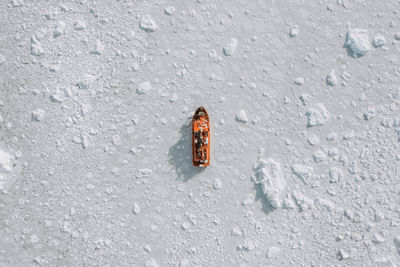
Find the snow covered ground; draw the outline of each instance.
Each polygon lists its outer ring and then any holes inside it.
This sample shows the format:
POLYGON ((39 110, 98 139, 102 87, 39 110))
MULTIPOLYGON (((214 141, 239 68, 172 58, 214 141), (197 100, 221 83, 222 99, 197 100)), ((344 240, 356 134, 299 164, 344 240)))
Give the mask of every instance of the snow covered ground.
POLYGON ((261 0, 249 1, 183 0, 55 1, 3 0, 0 4, 0 266, 363 266, 400 266, 400 6, 399 1, 327 0, 261 0), (205 169, 192 168, 190 118, 198 105, 206 108, 211 118, 211 165, 205 169))

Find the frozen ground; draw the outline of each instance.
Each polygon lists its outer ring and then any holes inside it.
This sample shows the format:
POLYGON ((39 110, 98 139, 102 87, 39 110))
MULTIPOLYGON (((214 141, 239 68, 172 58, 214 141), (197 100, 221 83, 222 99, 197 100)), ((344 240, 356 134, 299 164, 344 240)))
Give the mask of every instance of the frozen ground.
POLYGON ((205 0, 157 1, 131 0, 105 1, 2 0, 0 4, 0 77, 1 91, 0 114, 0 266, 364 266, 400 266, 400 5, 398 1, 329 0, 311 1, 246 0, 226 1, 205 0), (212 120, 212 145, 211 166, 202 171, 191 166, 189 117, 199 105, 205 105, 212 120))

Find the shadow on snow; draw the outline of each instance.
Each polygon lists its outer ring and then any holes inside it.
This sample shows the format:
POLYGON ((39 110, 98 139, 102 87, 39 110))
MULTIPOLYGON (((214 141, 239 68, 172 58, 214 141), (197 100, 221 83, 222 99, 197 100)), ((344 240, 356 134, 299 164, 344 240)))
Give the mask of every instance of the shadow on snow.
POLYGON ((180 130, 180 138, 177 143, 170 147, 168 154, 169 159, 169 163, 174 167, 178 175, 178 179, 183 181, 187 181, 192 178, 197 174, 202 172, 205 169, 192 166, 192 134, 191 130, 190 123, 184 123, 180 130))

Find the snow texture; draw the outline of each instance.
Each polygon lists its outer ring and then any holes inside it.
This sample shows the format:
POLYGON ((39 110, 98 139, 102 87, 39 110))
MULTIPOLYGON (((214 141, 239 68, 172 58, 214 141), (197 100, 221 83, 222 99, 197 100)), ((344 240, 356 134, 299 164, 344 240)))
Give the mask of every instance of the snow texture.
POLYGON ((253 1, 177 0, 61 1, 3 0, 0 6, 0 266, 211 266, 400 266, 400 23, 399 2, 394 0, 377 1, 321 0, 282 1, 272 0, 253 1), (192 117, 195 109, 204 105, 210 117, 211 165, 200 170, 192 165, 192 117))

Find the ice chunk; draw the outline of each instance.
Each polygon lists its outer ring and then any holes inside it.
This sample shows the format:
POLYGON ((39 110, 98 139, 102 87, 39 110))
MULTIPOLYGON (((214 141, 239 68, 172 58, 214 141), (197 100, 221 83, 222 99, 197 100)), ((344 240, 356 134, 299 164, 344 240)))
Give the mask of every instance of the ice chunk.
POLYGON ((92 47, 90 51, 90 54, 99 55, 101 55, 103 53, 104 49, 104 47, 100 40, 96 40, 92 45, 92 47))
POLYGON ((220 179, 216 178, 215 178, 213 182, 213 188, 216 190, 218 190, 222 188, 222 181, 220 179))
POLYGON ((236 121, 244 123, 247 123, 248 121, 247 115, 244 109, 240 109, 236 114, 236 121))
POLYGON ((291 38, 292 37, 296 37, 298 35, 299 31, 299 27, 298 25, 294 25, 291 29, 289 34, 291 38))
POLYGON ((241 237, 242 233, 242 232, 238 227, 234 227, 233 229, 232 227, 231 234, 231 235, 237 237, 241 237))
POLYGON ((51 96, 50 94, 50 100, 55 103, 59 103, 63 102, 72 95, 71 92, 69 88, 61 87, 55 90, 51 96))
POLYGON ((147 15, 143 16, 139 24, 140 29, 141 29, 147 32, 154 32, 158 27, 155 22, 150 15, 147 15))
POLYGON ((363 29, 352 29, 347 32, 346 38, 345 45, 351 52, 353 57, 355 58, 363 56, 370 50, 371 50, 371 47, 367 33, 367 30, 363 29))
POLYGON ((314 107, 310 109, 306 112, 306 116, 308 117, 308 127, 312 127, 322 125, 326 122, 327 122, 330 116, 330 114, 323 104, 321 103, 317 103, 314 107))
POLYGON ((85 22, 81 20, 76 20, 78 21, 75 21, 74 25, 74 29, 77 30, 83 30, 86 26, 85 22))
POLYGON ((280 252, 280 248, 278 247, 270 247, 267 252, 266 257, 269 258, 277 258, 279 256, 280 252))
POLYGON ((137 204, 139 203, 134 203, 133 205, 132 212, 134 214, 136 214, 140 213, 141 209, 139 205, 137 204))
POLYGON ((138 172, 136 176, 136 178, 144 178, 148 177, 152 174, 152 170, 151 169, 143 168, 144 169, 139 169, 137 170, 138 172))
POLYGON ((334 183, 338 182, 343 178, 343 174, 341 169, 334 167, 333 167, 329 169, 329 173, 330 183, 334 183))
POLYGON ((321 149, 320 149, 316 151, 315 151, 313 155, 313 158, 315 162, 319 162, 324 161, 327 157, 326 153, 321 149))
POLYGON ((11 2, 14 8, 15 7, 19 7, 23 6, 24 3, 23 0, 12 0, 11 2))
POLYGON ((313 168, 312 167, 299 164, 293 164, 291 168, 294 175, 295 175, 301 179, 305 184, 308 184, 311 178, 311 173, 313 170, 313 168))
POLYGON ((394 244, 397 250, 397 251, 399 254, 400 256, 400 236, 396 236, 394 239, 394 244))
POLYGON ((150 82, 148 81, 147 81, 140 83, 138 86, 137 91, 136 89, 137 94, 145 94, 152 90, 152 86, 150 82))
POLYGON ((373 39, 373 42, 372 42, 375 48, 381 47, 381 46, 385 45, 386 41, 385 37, 381 34, 376 34, 373 39))
POLYGON ((271 205, 275 208, 281 207, 285 193, 286 187, 286 183, 282 175, 280 164, 270 157, 266 159, 261 159, 256 162, 253 167, 255 174, 255 183, 261 185, 262 190, 268 201, 271 205))
POLYGON ((238 42, 236 38, 231 38, 229 42, 227 42, 223 49, 223 52, 225 56, 230 56, 234 54, 237 48, 238 44, 238 42))
POLYGON ((338 80, 334 71, 335 70, 331 70, 331 72, 326 76, 326 80, 325 80, 327 85, 330 86, 336 86, 338 84, 338 80))
POLYGON ((34 56, 39 56, 43 54, 44 52, 41 46, 41 43, 39 42, 39 38, 36 37, 38 36, 33 35, 31 38, 31 54, 34 56))
POLYGON ((302 77, 299 77, 295 79, 294 82, 296 85, 303 85, 305 81, 306 80, 302 77))
POLYGON ((56 38, 63 34, 64 34, 66 26, 66 25, 63 21, 59 21, 55 27, 55 29, 53 33, 53 37, 56 38))
POLYGON ((7 173, 11 172, 12 169, 13 159, 12 155, 2 150, 0 150, 0 173, 7 173))
POLYGON ((4 63, 6 59, 5 58, 4 56, 0 54, 0 65, 4 63))
POLYGON ((173 15, 175 13, 176 9, 174 6, 169 6, 164 9, 164 13, 168 15, 173 15))
POLYGON ((31 117, 33 121, 37 121, 38 122, 42 120, 44 116, 45 112, 43 109, 40 108, 36 108, 38 109, 33 110, 31 114, 31 117))

